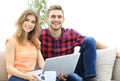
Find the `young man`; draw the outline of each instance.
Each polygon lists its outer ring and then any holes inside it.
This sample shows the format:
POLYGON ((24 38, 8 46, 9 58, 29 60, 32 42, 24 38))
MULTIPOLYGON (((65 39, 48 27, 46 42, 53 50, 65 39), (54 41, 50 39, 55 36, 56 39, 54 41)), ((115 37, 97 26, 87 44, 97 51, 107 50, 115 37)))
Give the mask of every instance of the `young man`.
MULTIPOLYGON (((60 56, 73 53, 74 52, 74 48, 75 46, 79 46, 81 47, 80 52, 81 54, 77 65, 74 73, 75 73, 84 79, 82 80, 84 81, 91 81, 91 77, 92 78, 96 76, 96 49, 103 49, 108 47, 104 45, 97 41, 92 37, 90 37, 84 36, 79 33, 76 31, 72 29, 66 29, 62 27, 62 25, 65 19, 64 16, 64 11, 63 11, 61 6, 59 5, 52 5, 48 10, 48 14, 47 18, 49 25, 48 29, 43 29, 39 38, 39 39, 41 42, 41 49, 44 59, 53 57, 58 56, 60 56)), ((66 78, 64 74, 61 74, 57 77, 61 80, 66 80, 66 78)), ((80 81, 79 79, 78 81, 80 81)))

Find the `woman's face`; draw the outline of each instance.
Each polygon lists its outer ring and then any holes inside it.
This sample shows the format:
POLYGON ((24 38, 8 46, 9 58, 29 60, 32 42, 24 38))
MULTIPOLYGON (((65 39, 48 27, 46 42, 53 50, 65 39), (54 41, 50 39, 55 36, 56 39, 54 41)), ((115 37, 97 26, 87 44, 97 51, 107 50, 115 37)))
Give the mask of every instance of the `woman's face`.
POLYGON ((28 33, 33 30, 36 24, 36 19, 34 15, 28 15, 25 20, 22 26, 23 30, 28 33))

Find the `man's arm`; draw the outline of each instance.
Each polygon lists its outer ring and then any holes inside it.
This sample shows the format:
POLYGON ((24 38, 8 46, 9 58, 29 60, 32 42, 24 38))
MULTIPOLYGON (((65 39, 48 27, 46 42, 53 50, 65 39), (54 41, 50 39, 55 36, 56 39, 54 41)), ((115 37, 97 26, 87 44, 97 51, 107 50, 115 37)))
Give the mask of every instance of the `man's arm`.
MULTIPOLYGON (((96 42, 96 48, 99 49, 104 49, 109 47, 97 41, 96 42)), ((119 59, 120 57, 120 52, 116 51, 118 52, 116 54, 119 59)))
POLYGON ((99 49, 104 49, 109 47, 97 41, 96 42, 96 48, 99 49))

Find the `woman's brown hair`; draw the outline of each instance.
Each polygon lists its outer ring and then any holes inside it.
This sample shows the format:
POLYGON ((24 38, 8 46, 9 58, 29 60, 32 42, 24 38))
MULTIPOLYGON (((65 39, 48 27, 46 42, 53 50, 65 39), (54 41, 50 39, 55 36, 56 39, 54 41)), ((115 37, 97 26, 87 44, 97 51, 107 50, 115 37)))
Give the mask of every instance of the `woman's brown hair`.
POLYGON ((25 31, 23 31, 22 26, 22 25, 26 19, 27 16, 30 15, 34 15, 36 19, 36 22, 35 27, 32 31, 28 33, 28 39, 31 43, 32 41, 33 46, 34 44, 36 48, 39 48, 38 40, 37 39, 39 35, 40 31, 39 33, 41 27, 40 24, 40 17, 38 13, 36 13, 38 12, 34 10, 29 8, 30 9, 25 10, 18 19, 17 24, 16 22, 17 29, 16 33, 16 37, 20 45, 21 43, 23 46, 23 41, 25 37, 25 31))

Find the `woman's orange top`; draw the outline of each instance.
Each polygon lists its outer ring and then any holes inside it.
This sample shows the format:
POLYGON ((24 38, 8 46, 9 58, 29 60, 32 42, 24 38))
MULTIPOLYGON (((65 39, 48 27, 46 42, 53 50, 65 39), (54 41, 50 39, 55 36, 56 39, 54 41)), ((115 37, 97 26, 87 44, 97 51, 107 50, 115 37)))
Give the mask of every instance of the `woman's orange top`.
MULTIPOLYGON (((32 71, 36 68, 35 67, 37 60, 37 50, 35 46, 31 43, 30 42, 26 42, 26 44, 22 46, 23 45, 19 45, 17 40, 16 40, 14 36, 10 37, 8 40, 7 38, 7 42, 11 42, 13 44, 14 48, 14 67, 18 69, 20 71, 25 73, 28 72, 32 71)), ((11 76, 10 74, 9 78, 11 76)))

